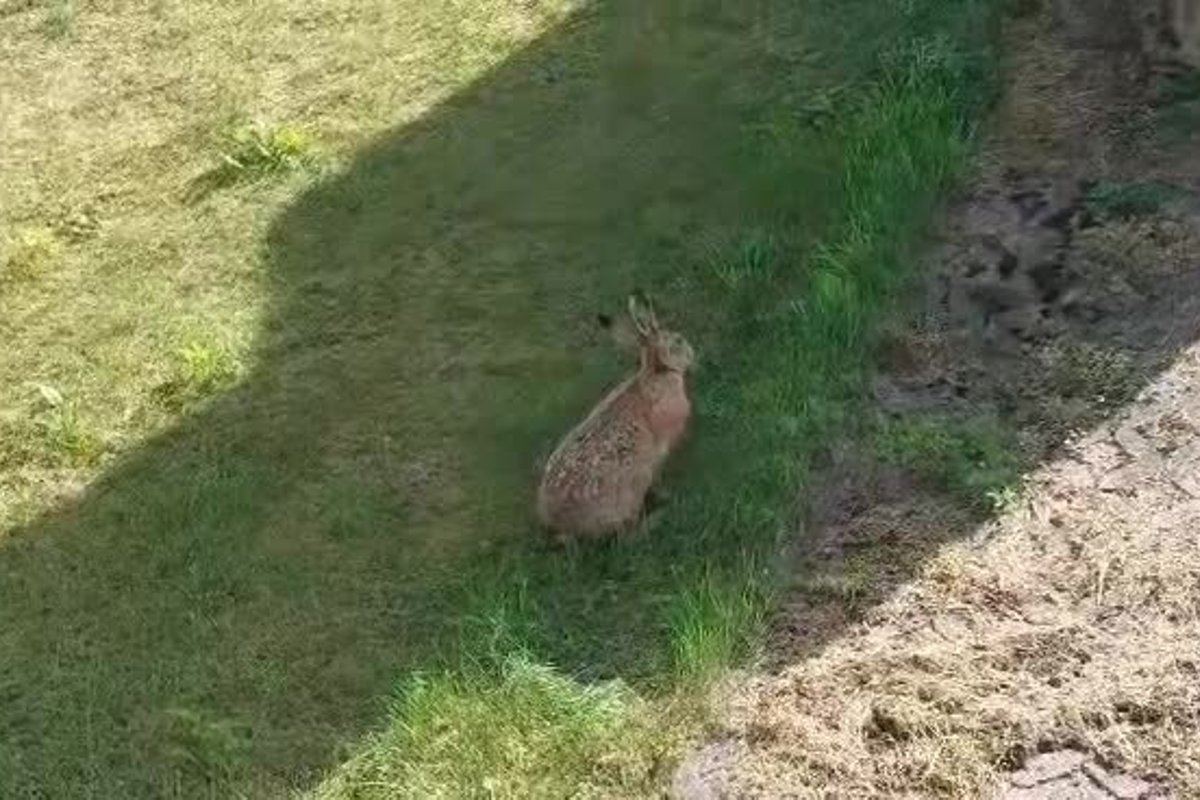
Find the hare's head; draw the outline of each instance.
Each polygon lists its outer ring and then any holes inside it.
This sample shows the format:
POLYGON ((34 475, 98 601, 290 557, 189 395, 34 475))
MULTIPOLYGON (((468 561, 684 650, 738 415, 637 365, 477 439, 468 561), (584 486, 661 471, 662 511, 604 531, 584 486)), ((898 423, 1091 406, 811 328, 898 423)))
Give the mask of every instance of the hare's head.
POLYGON ((637 336, 643 368, 661 371, 687 372, 693 365, 695 358, 694 350, 682 335, 662 328, 647 297, 640 291, 632 294, 628 301, 629 316, 637 336))
POLYGON ((695 359, 694 351, 685 338, 677 332, 666 330, 661 327, 651 304, 643 292, 637 291, 630 295, 628 302, 628 318, 615 320, 607 314, 598 314, 598 320, 602 326, 609 330, 617 344, 626 349, 639 351, 643 368, 658 371, 686 372, 693 366, 695 359))

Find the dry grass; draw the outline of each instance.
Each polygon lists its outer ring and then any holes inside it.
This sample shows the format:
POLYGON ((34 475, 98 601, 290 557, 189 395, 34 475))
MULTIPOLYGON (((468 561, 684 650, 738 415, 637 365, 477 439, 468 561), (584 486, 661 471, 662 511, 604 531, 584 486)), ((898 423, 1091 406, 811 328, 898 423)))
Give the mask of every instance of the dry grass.
MULTIPOLYGON (((1197 409, 1151 407, 1125 419, 1115 438, 1102 430, 1074 444, 1070 456, 1033 474, 1021 506, 979 532, 987 542, 945 545, 909 585, 869 613, 855 632, 773 678, 762 678, 734 700, 735 731, 749 732, 755 748, 737 770, 737 788, 748 796, 895 797, 979 797, 996 787, 1003 773, 1034 752, 1074 745, 1120 768, 1164 780, 1183 797, 1199 796, 1200 659, 1195 646, 1200 628, 1200 544, 1191 533, 1200 522, 1200 504, 1162 473, 1195 470, 1188 458, 1160 469, 1140 461, 1121 470, 1117 443, 1148 418, 1162 420, 1144 446, 1168 451, 1197 409)), ((1164 381, 1200 379, 1200 361, 1194 348, 1164 381)), ((927 530, 913 534, 938 542, 946 531, 927 530)))
MULTIPOLYGON (((563 18, 575 5, 567 0, 526 3, 331 2, 309 7, 286 1, 248 3, 209 0, 199 3, 85 4, 54 1, 4 8, 0 33, 0 170, 5 176, 0 198, 0 333, 22 342, 0 359, 0 416, 28 414, 30 381, 52 383, 75 399, 99 428, 131 449, 173 422, 152 399, 156 387, 172 379, 177 353, 197 328, 227 343, 237 357, 248 361, 270 297, 261 251, 271 220, 311 182, 311 174, 282 174, 256 191, 225 194, 196 209, 183 202, 197 179, 259 152, 252 147, 260 131, 268 140, 301 131, 319 142, 324 169, 335 169, 374 137, 413 121, 563 18)), ((0 476, 0 531, 54 505, 61 476, 26 473, 0 476)), ((294 156, 285 149, 239 166, 237 171, 270 172, 294 156)), ((86 481, 91 471, 67 477, 86 481)))
POLYGON ((1194 253, 1200 244, 1200 233, 1194 220, 1178 219, 1167 216, 1157 216, 1150 219, 1123 220, 1080 232, 1080 254, 1092 269, 1106 271, 1115 288, 1126 291, 1151 292, 1158 285, 1193 268, 1194 253))

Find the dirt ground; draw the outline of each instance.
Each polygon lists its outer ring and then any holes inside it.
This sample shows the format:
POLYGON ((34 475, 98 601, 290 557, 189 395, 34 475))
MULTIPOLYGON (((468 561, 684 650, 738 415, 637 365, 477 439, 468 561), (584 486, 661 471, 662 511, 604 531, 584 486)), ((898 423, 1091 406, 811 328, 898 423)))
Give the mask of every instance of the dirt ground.
POLYGON ((776 620, 764 662, 720 692, 720 721, 709 742, 681 765, 672 790, 677 798, 900 797, 1076 798, 1200 797, 1200 404, 1200 150, 1191 131, 1165 130, 1165 96, 1178 75, 1148 56, 1133 3, 1060 1, 1009 20, 1010 84, 986 141, 977 178, 945 215, 926 293, 912 329, 897 337, 876 391, 882 416, 999 417, 1016 429, 1028 464, 1021 488, 986 517, 857 448, 837 456, 812 500, 812 516, 799 540, 794 584, 776 620))

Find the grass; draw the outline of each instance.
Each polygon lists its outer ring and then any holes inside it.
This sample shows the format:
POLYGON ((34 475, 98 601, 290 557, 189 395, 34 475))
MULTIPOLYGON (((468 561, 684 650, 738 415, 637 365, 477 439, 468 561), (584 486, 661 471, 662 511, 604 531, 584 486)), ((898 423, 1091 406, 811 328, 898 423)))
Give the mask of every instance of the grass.
POLYGON ((1084 203, 1089 209, 1103 218, 1127 219, 1152 215, 1156 213, 1165 205, 1186 195, 1180 188, 1158 182, 1138 182, 1126 183, 1102 181, 1091 187, 1085 196, 1084 203))
POLYGON ((1110 348, 1092 344, 1075 343, 1058 349, 1050 354, 1049 361, 1051 387, 1062 397, 1083 399, 1102 407, 1120 406, 1132 400, 1137 390, 1138 384, 1136 368, 1129 354, 1110 348))
POLYGON ((1200 117, 1200 71, 1192 70, 1168 77, 1161 86, 1157 112, 1158 129, 1166 142, 1187 142, 1195 130, 1197 121, 1200 117))
POLYGON ((106 447, 100 436, 81 414, 78 401, 67 397, 56 387, 44 384, 28 386, 30 400, 23 415, 15 415, 3 426, 4 446, 0 453, 0 462, 10 469, 26 466, 39 466, 43 468, 86 467, 95 466, 103 457, 106 447))
POLYGON ((770 572, 749 561, 742 565, 742 572, 722 575, 719 579, 710 575, 690 586, 682 586, 668 613, 668 623, 671 635, 675 679, 679 688, 704 690, 730 666, 746 656, 748 647, 754 643, 763 629, 769 598, 765 590, 771 587, 770 572))
POLYGON ((219 164, 195 178, 189 190, 189 200, 195 202, 215 191, 241 183, 260 181, 315 167, 317 163, 315 144, 311 136, 298 127, 285 124, 270 126, 259 124, 238 123, 228 127, 218 138, 217 155, 219 164))
POLYGON ((42 443, 42 449, 56 461, 70 465, 87 466, 97 462, 104 450, 96 434, 90 430, 82 420, 76 403, 63 397, 61 393, 52 387, 42 385, 37 388, 45 404, 35 419, 42 443))
MULTIPOLYGON (((764 321, 735 318, 730 324, 735 353, 724 381, 701 394, 712 415, 728 425, 725 437, 711 431, 705 461, 742 466, 736 486, 722 481, 692 492, 668 524, 680 532, 701 538, 709 557, 674 576, 676 599, 668 605, 667 628, 676 679, 659 685, 659 705, 702 690, 752 646, 773 582, 771 570, 755 568, 760 557, 771 563, 790 514, 787 496, 805 470, 806 456, 847 422, 863 372, 846 367, 865 362, 874 318, 908 277, 899 265, 940 187, 952 178, 965 153, 964 111, 980 100, 956 92, 980 87, 952 50, 916 47, 901 56, 825 134, 846 145, 840 180, 844 206, 833 236, 807 265, 790 262, 777 249, 774 236, 757 230, 735 243, 726 259, 713 259, 712 274, 732 309, 753 309, 764 321), (790 286, 808 288, 806 302, 779 289, 790 286), (807 275, 786 272, 796 266, 808 267, 807 275), (737 358, 743 348, 754 357, 737 358)), ((569 796, 652 796, 663 776, 634 772, 624 776, 618 790, 596 782, 584 771, 571 771, 569 796)), ((339 774, 328 785, 332 797, 354 797, 354 786, 402 786, 386 780, 388 765, 409 764, 404 751, 382 756, 377 744, 365 750, 375 769, 348 782, 339 774)), ((448 758, 421 773, 450 769, 429 793, 472 785, 448 758)), ((992 439, 964 437, 936 455, 955 459, 983 441, 988 455, 1003 458, 992 439)), ((1012 478, 1010 460, 1003 467, 971 463, 955 474, 975 479, 982 470, 1012 478)), ((455 688, 459 703, 491 691, 485 677, 455 688)), ((393 713, 392 730, 410 730, 409 714, 403 707, 393 713)), ((1003 496, 1003 487, 986 482, 969 487, 1003 496)), ((651 546, 676 558, 670 541, 651 546)), ((459 675, 479 675, 468 660, 459 675)), ((493 796, 522 797, 521 791, 501 791, 493 796)), ((695 718, 683 717, 683 736, 695 718)), ((671 730, 667 718, 659 718, 659 729, 671 730)), ((559 771, 545 764, 538 773, 559 771)))
POLYGON ((34 281, 53 268, 55 262, 61 254, 62 244, 51 228, 43 226, 18 229, 16 233, 8 242, 1 253, 2 257, 3 270, 0 274, 0 282, 34 281))
POLYGON ((0 332, 17 345, 0 366, 0 422, 49 412, 23 385, 56 386, 80 426, 106 445, 90 459, 47 458, 72 438, 32 440, 0 470, 0 697, 0 796, 269 796, 308 788, 327 798, 410 791, 423 796, 644 795, 658 790, 672 750, 699 724, 687 699, 752 647, 809 458, 855 422, 875 323, 914 272, 910 254, 931 211, 966 159, 973 116, 989 98, 988 6, 966 0, 734 4, 534 3, 209 3, 137 12, 88 7, 56 50, 46 52, 36 13, 18 13, 0 45, 0 93, 20 98, 20 122, 0 122, 12 179, 0 203, 0 225, 41 227, 86 215, 89 236, 68 238, 39 280, 7 282, 0 294, 0 332), (602 344, 589 322, 639 284, 700 348, 695 437, 666 478, 673 495, 654 531, 629 541, 553 554, 534 534, 528 502, 538 457, 629 364, 602 344), (312 137, 301 146, 271 126, 211 145, 233 117, 291 122, 312 137), (187 192, 215 167, 227 175, 218 192, 187 192), (64 485, 89 485, 77 502, 61 505, 64 485), (303 168, 317 140, 322 170, 303 168), (89 64, 77 83, 49 81, 89 64), (399 701, 381 706, 400 675, 399 701))
POLYGON ((236 354, 232 348, 210 336, 193 334, 186 339, 177 351, 175 368, 172 375, 155 389, 155 394, 165 407, 176 410, 219 393, 235 384, 242 369, 236 354))
POLYGON ((581 786, 590 785, 597 796, 619 796, 623 787, 642 782, 655 768, 655 758, 668 751, 671 743, 650 727, 637 695, 618 681, 583 685, 523 655, 511 655, 496 667, 495 674, 417 675, 406 682, 391 712, 401 722, 372 740, 366 750, 316 793, 316 797, 395 798, 573 797, 581 786))
POLYGON ((46 36, 52 40, 63 39, 71 34, 77 13, 75 0, 50 0, 44 23, 46 36))
POLYGON ((928 417, 908 417, 884 421, 878 435, 878 445, 882 459, 903 467, 924 478, 934 486, 956 495, 969 505, 990 510, 999 510, 1011 497, 1021 473, 1021 466, 1010 431, 994 418, 959 419, 928 417))

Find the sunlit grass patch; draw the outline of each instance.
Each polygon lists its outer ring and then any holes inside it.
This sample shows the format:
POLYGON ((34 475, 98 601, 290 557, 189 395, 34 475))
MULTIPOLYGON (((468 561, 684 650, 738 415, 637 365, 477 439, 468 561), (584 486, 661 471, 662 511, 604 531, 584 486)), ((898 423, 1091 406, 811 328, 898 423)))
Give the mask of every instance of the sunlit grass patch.
POLYGON ((406 797, 452 800, 463 798, 620 797, 637 787, 648 793, 654 785, 660 756, 670 747, 670 736, 655 727, 644 702, 619 681, 585 685, 520 653, 506 657, 492 669, 471 668, 464 672, 416 675, 405 682, 392 709, 397 723, 373 740, 369 748, 313 795, 316 799, 354 797, 364 800, 406 797))
POLYGON ((78 400, 54 386, 46 384, 29 384, 25 409, 0 420, 0 468, 15 469, 39 466, 50 468, 84 468, 94 466, 107 451, 107 444, 81 408, 78 400))
POLYGON ((170 371, 171 377, 155 389, 155 398, 168 409, 178 409, 216 394, 232 386, 236 381, 242 369, 239 358, 231 346, 212 334, 193 334, 186 338, 175 351, 170 371))
POLYGON ((318 163, 315 140, 311 134, 299 126, 284 123, 275 125, 239 122, 231 125, 217 137, 217 165, 194 180, 188 191, 188 198, 195 201, 217 190, 241 183, 257 182, 316 167, 318 163))
POLYGON ((22 282, 35 281, 50 271, 62 256, 64 245, 51 226, 25 226, 17 229, 6 241, 0 242, 0 284, 6 281, 22 282))

